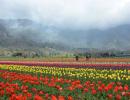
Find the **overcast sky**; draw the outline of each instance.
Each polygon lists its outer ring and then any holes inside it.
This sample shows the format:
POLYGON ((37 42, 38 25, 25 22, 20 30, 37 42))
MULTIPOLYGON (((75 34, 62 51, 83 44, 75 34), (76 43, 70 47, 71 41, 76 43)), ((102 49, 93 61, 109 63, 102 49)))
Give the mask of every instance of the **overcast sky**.
POLYGON ((109 28, 109 27, 123 24, 127 24, 130 23, 130 18, 129 20, 130 14, 130 0, 0 0, 0 18, 14 19, 15 18, 26 18, 34 20, 38 22, 43 23, 47 25, 52 25, 57 27, 68 28, 80 29, 95 28, 109 28))

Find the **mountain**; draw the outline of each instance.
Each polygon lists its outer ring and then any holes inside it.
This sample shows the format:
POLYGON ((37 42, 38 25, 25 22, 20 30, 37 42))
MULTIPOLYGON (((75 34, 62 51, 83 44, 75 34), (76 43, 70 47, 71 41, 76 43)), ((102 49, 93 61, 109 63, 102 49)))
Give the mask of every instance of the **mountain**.
POLYGON ((23 48, 27 49, 25 48, 42 48, 46 47, 51 48, 64 49, 66 45, 64 45, 61 43, 54 43, 50 41, 49 42, 46 35, 48 35, 44 33, 45 27, 41 27, 41 25, 31 20, 25 19, 18 19, 6 20, 0 19, 0 47, 3 48, 3 47, 6 48, 11 48, 13 49, 20 48, 24 49, 23 48))
POLYGON ((115 49, 119 50, 117 49, 124 50, 130 50, 130 25, 128 24, 124 25, 122 25, 114 27, 113 27, 106 29, 97 29, 81 30, 73 30, 61 31, 63 34, 64 39, 65 39, 71 43, 73 43, 73 46, 80 48, 84 47, 87 48, 104 49, 106 50, 111 49, 115 49), (71 35, 72 34, 74 35, 71 35))
POLYGON ((108 29, 102 30, 89 30, 89 33, 92 33, 90 34, 88 34, 87 38, 88 40, 86 41, 90 44, 87 45, 89 45, 96 48, 116 49, 121 49, 125 50, 126 49, 130 49, 130 25, 119 25, 121 26, 113 27, 108 29))
POLYGON ((59 28, 54 26, 54 25, 47 26, 45 23, 40 23, 27 19, 0 19, 0 47, 3 48, 43 48, 45 47, 58 49, 63 50, 67 48, 89 48, 108 49, 119 49, 123 50, 130 49, 130 26, 129 24, 113 27, 106 29, 88 29, 84 30, 59 28))

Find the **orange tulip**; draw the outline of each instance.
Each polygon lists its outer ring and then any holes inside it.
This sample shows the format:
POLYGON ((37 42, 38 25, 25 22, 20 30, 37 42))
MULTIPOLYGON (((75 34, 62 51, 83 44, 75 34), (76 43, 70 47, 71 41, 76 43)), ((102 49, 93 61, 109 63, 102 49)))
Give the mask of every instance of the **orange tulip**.
POLYGON ((34 100, 44 100, 41 96, 37 95, 35 95, 34 98, 34 100))
POLYGON ((57 100, 56 96, 55 95, 51 95, 51 100, 57 100))
POLYGON ((65 97, 64 96, 60 96, 59 95, 58 100, 65 100, 65 97))
POLYGON ((68 96, 68 100, 73 100, 72 96, 68 96))

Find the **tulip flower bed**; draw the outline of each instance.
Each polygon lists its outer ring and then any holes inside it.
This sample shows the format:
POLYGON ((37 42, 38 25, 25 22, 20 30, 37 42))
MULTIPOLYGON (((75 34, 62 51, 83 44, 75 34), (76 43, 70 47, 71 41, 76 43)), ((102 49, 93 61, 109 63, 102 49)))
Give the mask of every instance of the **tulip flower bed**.
POLYGON ((123 62, 119 63, 115 62, 116 63, 112 63, 108 62, 110 63, 105 62, 107 63, 95 62, 70 62, 72 63, 68 62, 39 62, 25 61, 0 61, 0 64, 13 65, 19 65, 34 66, 44 66, 53 67, 51 66, 59 67, 64 68, 62 67, 67 68, 67 67, 72 68, 89 68, 104 69, 123 69, 121 70, 126 69, 130 69, 130 65, 129 61, 128 63, 123 62))
POLYGON ((129 100, 130 98, 130 81, 129 83, 130 77, 130 70, 121 70, 103 69, 103 70, 83 68, 68 68, 48 67, 31 66, 13 65, 0 65, 0 100, 129 100))

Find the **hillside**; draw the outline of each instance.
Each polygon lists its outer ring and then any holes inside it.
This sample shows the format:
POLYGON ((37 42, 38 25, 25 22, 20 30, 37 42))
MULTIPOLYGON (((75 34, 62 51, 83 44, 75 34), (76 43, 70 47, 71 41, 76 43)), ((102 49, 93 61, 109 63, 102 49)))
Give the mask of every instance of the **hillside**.
POLYGON ((27 19, 9 19, 11 20, 0 19, 0 47, 3 48, 42 48, 46 47, 63 50, 65 49, 72 48, 89 48, 108 49, 119 49, 123 50, 130 49, 130 26, 129 24, 117 26, 118 27, 110 27, 112 28, 102 30, 98 29, 85 29, 87 30, 66 29, 58 28, 54 26, 47 26, 43 24, 40 24, 34 21, 27 19))

